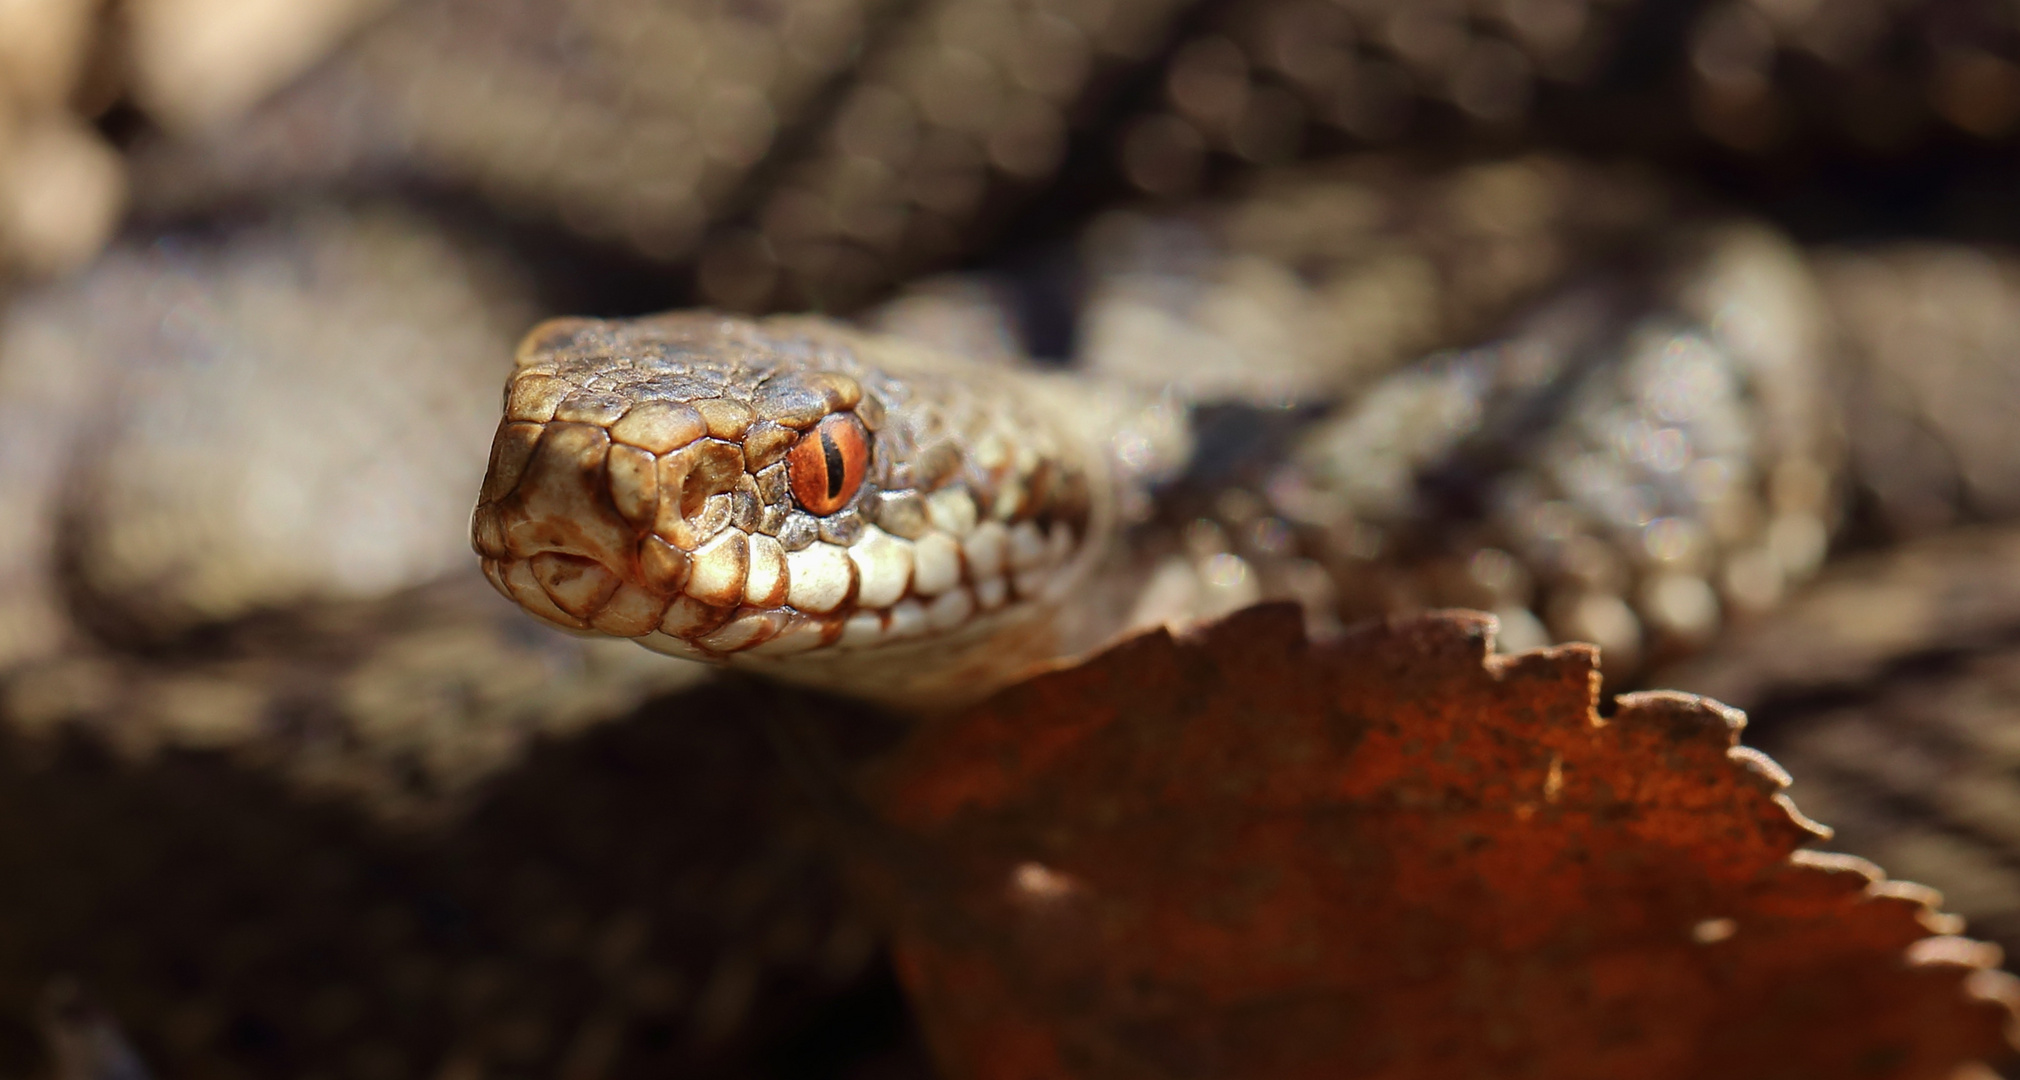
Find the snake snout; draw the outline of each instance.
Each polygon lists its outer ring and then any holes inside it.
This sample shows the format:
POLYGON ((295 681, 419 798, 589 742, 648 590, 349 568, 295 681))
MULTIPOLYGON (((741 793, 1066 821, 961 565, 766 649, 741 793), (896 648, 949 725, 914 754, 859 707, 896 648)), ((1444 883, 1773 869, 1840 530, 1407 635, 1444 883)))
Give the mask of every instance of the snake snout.
POLYGON ((472 545, 483 559, 486 573, 502 593, 549 621, 570 629, 586 630, 616 596, 633 570, 637 529, 621 512, 616 490, 625 486, 606 431, 596 424, 556 420, 545 424, 508 421, 501 425, 494 441, 490 466, 472 521, 472 545))
POLYGON ((549 420, 509 416, 497 432, 487 476, 472 521, 472 540, 488 575, 500 592, 546 620, 566 628, 635 637, 663 628, 670 607, 678 608, 676 624, 720 621, 750 596, 744 559, 730 557, 750 546, 744 538, 765 526, 778 528, 790 504, 784 463, 774 461, 752 473, 752 457, 777 458, 784 448, 771 448, 745 408, 736 416, 721 403, 617 402, 583 394, 557 403, 549 420))

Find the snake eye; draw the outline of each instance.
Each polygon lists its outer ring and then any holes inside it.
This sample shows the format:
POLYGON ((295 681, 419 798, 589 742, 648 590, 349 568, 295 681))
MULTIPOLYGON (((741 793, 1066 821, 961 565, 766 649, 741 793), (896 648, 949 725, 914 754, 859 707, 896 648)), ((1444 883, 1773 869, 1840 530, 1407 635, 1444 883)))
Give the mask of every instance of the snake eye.
POLYGON ((842 508, 856 493, 862 484, 869 457, 868 435, 861 422, 850 413, 829 415, 798 441, 788 453, 787 462, 792 494, 803 509, 817 516, 825 516, 842 508))

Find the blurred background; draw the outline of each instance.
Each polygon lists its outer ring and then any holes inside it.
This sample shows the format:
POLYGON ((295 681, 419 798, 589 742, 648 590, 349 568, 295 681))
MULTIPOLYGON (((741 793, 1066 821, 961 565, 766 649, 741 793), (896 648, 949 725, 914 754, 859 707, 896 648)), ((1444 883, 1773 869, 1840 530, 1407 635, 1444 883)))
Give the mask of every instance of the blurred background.
POLYGON ((860 754, 893 737, 888 720, 707 674, 630 646, 549 634, 488 591, 463 536, 514 341, 539 317, 704 306, 743 312, 818 310, 961 351, 1033 357, 1191 402, 1201 450, 1132 537, 1160 605, 1218 612, 1269 596, 1302 601, 1319 633, 1377 614, 1453 604, 1495 611, 1506 649, 1577 639, 1603 644, 1610 688, 1683 687, 1745 707, 1805 811, 1841 830, 1832 845, 1939 888, 1979 935, 2020 947, 2020 257, 2020 9, 2002 0, 0 0, 0 1076, 475 1080, 493 1076, 916 1077, 928 1074, 869 920, 843 897, 813 808, 779 770, 758 728, 761 709, 820 708, 860 754))

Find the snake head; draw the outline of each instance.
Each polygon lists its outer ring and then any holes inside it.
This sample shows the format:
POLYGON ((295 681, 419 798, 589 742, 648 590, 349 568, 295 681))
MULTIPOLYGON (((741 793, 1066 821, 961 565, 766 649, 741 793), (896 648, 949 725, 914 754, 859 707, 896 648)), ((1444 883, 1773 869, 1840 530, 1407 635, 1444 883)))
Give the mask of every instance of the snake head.
POLYGON ((555 320, 534 329, 519 349, 472 525, 473 544, 494 587, 529 612, 567 630, 624 637, 670 655, 751 667, 875 699, 914 705, 967 696, 1060 649, 1048 617, 1097 558, 1111 528, 1104 460, 1060 415, 1074 404, 1042 377, 962 361, 809 317, 753 321, 706 313, 681 313, 627 321, 555 320))

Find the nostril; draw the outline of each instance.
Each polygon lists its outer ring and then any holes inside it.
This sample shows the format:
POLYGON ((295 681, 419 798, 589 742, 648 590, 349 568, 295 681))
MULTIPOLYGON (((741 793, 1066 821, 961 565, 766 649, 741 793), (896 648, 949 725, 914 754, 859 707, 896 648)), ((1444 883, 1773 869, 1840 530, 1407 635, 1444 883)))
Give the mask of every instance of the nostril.
POLYGON ((701 513, 709 500, 732 492, 744 473, 744 455, 733 444, 706 441, 690 449, 696 451, 694 461, 681 488, 680 504, 683 516, 693 517, 701 513))
POLYGON ((744 452, 735 444, 706 438, 661 459, 659 480, 662 498, 653 530, 679 547, 691 551, 730 521, 733 495, 744 475, 744 452))

